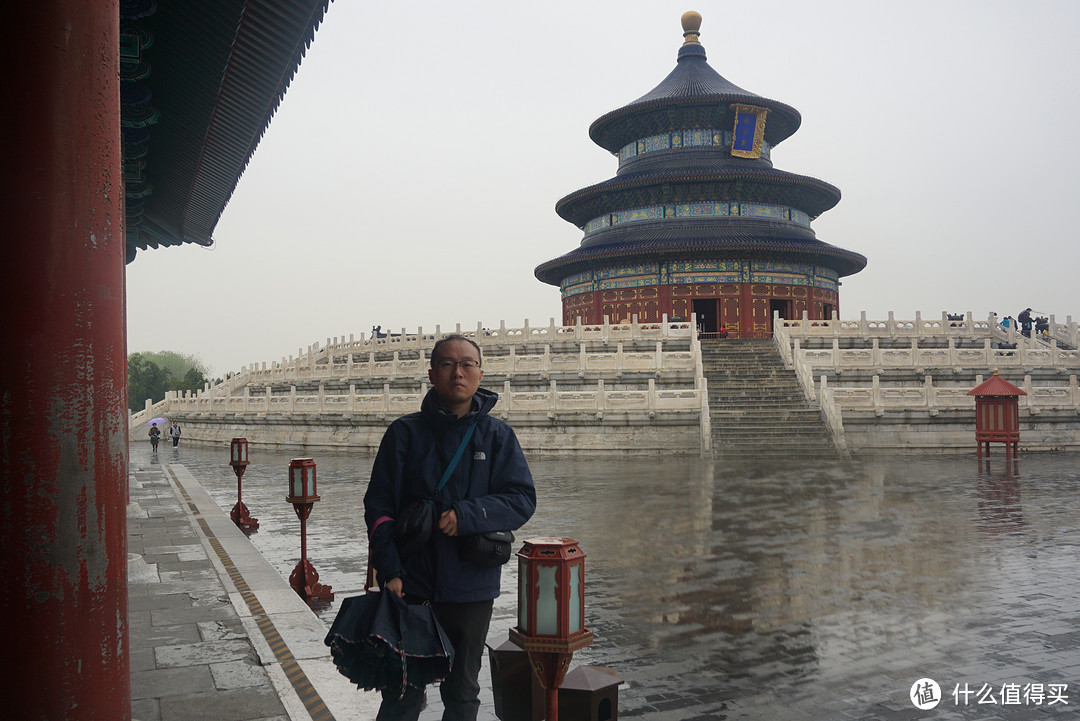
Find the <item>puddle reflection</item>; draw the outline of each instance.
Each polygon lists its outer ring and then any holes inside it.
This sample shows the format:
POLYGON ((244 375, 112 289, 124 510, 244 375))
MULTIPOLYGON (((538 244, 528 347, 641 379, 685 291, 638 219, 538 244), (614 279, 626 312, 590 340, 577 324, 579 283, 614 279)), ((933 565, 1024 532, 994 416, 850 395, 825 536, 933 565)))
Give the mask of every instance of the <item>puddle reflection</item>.
MULTIPOLYGON (((578 540, 586 554, 587 625, 595 632, 595 645, 576 654, 574 663, 610 666, 628 682, 621 694, 622 715, 651 714, 657 695, 678 693, 688 711, 664 718, 722 717, 734 697, 747 709, 755 702, 805 707, 806 718, 828 718, 885 704, 906 709, 909 683, 926 676, 945 682, 992 682, 990 670, 1009 654, 1040 651, 1045 663, 1039 682, 1063 681, 1052 670, 1080 666, 1076 646, 1058 650, 1060 661, 1030 632, 1041 625, 1058 628, 1062 611, 1072 612, 1072 631, 1080 631, 1080 609, 1074 580, 1080 536, 1077 454, 1028 455, 1016 464, 981 465, 974 457, 882 458, 863 462, 739 467, 695 458, 533 458, 539 503, 536 515, 516 537, 565 536, 578 540), (1041 603, 1024 604, 1034 594, 1041 603), (964 667, 972 678, 957 676, 964 667)), ((361 503, 373 454, 268 452, 253 445, 243 484, 244 501, 262 524, 252 540, 286 577, 299 556, 299 524, 285 499, 289 458, 307 454, 316 458, 321 497, 309 521, 309 558, 337 594, 334 603, 318 611, 329 625, 342 598, 361 592, 367 563, 361 503)), ((236 500, 236 480, 227 464, 228 448, 215 451, 189 445, 161 458, 185 464, 227 513, 236 500)), ((510 563, 492 625, 492 634, 515 623, 514 563, 510 563)))

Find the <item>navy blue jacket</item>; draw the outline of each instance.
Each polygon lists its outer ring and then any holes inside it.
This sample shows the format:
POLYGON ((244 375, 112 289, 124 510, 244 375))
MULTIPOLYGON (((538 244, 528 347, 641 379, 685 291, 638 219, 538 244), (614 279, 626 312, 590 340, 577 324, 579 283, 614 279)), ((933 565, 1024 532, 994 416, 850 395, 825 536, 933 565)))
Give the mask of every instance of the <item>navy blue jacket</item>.
POLYGON ((368 534, 380 517, 396 518, 403 509, 432 494, 471 423, 476 420, 477 427, 447 485, 435 500, 436 527, 428 546, 403 562, 392 539, 394 522, 380 523, 370 541, 371 560, 381 584, 400 575, 406 593, 437 602, 468 602, 494 599, 500 594, 500 568, 483 567, 459 559, 456 538, 447 536, 436 528, 439 515, 452 506, 457 513, 459 537, 489 531, 517 530, 534 514, 536 500, 532 477, 517 438, 508 424, 488 414, 499 396, 481 387, 473 397, 473 410, 461 419, 441 407, 433 388, 423 400, 421 411, 398 418, 386 430, 373 466, 364 501, 368 534), (455 484, 459 501, 453 504, 448 485, 455 484))

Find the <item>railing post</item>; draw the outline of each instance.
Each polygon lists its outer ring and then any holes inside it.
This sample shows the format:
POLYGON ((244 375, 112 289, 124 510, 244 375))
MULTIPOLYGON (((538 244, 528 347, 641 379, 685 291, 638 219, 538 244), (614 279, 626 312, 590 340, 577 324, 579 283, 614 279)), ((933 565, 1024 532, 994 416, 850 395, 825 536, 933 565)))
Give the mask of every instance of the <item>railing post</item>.
POLYGON ((355 412, 355 404, 356 388, 355 384, 350 384, 349 389, 349 395, 347 403, 347 411, 351 413, 355 412))
POLYGON ((605 409, 605 390, 604 381, 602 378, 597 380, 596 403, 596 411, 601 414, 605 409))
POLYGON ((502 398, 505 399, 505 405, 503 411, 505 413, 509 413, 512 409, 512 401, 511 384, 509 380, 505 380, 504 383, 504 392, 502 398))
POLYGON ((658 371, 663 369, 663 343, 659 341, 655 345, 655 366, 658 371))
POLYGON ((552 378, 549 385, 549 407, 553 413, 558 410, 556 381, 552 378))
POLYGON ((699 439, 702 456, 706 456, 711 454, 711 419, 708 399, 707 378, 701 377, 695 381, 699 386, 696 392, 699 394, 700 408, 700 437, 699 439))
POLYGON ((931 411, 931 415, 935 415, 934 411, 935 405, 934 389, 931 374, 926 374, 924 378, 924 391, 926 395, 926 402, 927 408, 931 411))

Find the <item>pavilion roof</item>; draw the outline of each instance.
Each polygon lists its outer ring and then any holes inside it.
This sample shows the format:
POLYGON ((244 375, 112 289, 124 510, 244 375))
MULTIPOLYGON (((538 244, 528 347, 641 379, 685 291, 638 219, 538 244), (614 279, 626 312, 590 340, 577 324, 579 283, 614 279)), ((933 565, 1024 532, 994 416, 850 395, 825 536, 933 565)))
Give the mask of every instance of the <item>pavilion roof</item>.
POLYGON ((1020 388, 998 375, 996 371, 994 375, 967 393, 967 395, 980 396, 1012 396, 1027 395, 1026 391, 1020 388))
POLYGON ((766 124, 765 139, 774 146, 796 132, 801 123, 801 116, 796 109, 784 103, 757 95, 730 82, 708 64, 705 48, 695 40, 680 47, 676 67, 660 84, 638 99, 597 119, 588 131, 594 142, 613 153, 630 141, 653 134, 690 127, 727 127, 733 114, 729 108, 730 104, 747 104, 769 109, 770 113, 766 124))
POLYGON ((122 121, 127 210, 127 260, 133 260, 137 250, 190 243, 211 246, 213 230, 284 95, 331 0, 262 0, 256 3, 239 0, 132 0, 121 4, 121 37, 122 121))

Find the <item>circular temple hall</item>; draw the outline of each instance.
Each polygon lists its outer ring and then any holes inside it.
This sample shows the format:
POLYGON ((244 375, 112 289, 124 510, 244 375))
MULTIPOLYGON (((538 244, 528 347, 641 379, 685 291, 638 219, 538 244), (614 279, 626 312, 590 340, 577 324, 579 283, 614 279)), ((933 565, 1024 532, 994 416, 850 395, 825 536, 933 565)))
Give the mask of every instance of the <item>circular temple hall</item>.
POLYGON ((702 333, 749 337, 769 334, 774 311, 782 318, 828 319, 839 312, 839 280, 866 267, 865 256, 818 241, 810 222, 840 202, 840 189, 823 181, 773 168, 772 149, 797 131, 802 117, 792 106, 748 92, 726 80, 711 67, 699 39, 701 15, 688 11, 682 18, 684 40, 675 68, 658 86, 640 98, 597 119, 588 130, 593 141, 619 158, 616 176, 567 195, 556 204, 556 213, 585 232, 579 247, 534 269, 537 279, 561 288, 563 323, 601 324, 605 316, 612 322, 659 322, 665 314, 672 320, 687 320, 694 312, 702 333))

